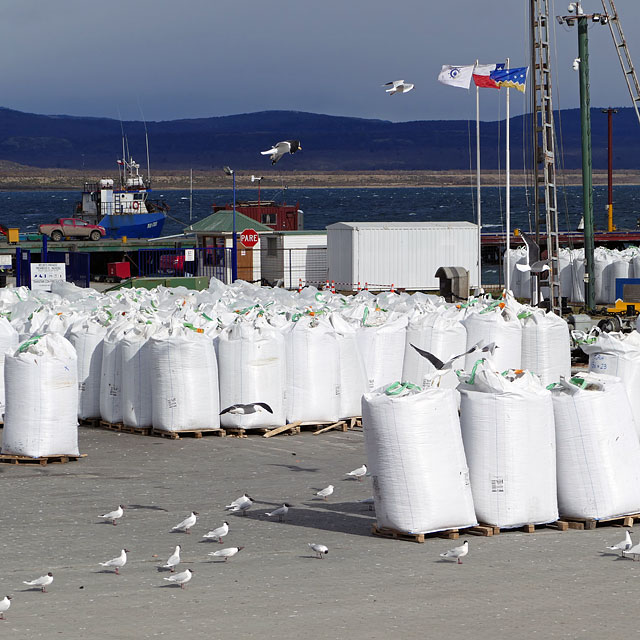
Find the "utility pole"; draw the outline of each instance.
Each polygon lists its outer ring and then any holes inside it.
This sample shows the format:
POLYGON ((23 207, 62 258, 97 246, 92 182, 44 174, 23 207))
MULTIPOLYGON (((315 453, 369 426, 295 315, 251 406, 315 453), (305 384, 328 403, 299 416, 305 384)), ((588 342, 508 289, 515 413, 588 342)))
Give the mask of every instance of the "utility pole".
POLYGON ((613 174, 612 167, 613 159, 612 146, 613 142, 612 138, 613 120, 612 116, 619 111, 610 107, 607 109, 603 109, 602 112, 608 114, 608 203, 607 207, 608 217, 608 223, 607 228, 608 232, 612 232, 617 229, 613 223, 613 174))

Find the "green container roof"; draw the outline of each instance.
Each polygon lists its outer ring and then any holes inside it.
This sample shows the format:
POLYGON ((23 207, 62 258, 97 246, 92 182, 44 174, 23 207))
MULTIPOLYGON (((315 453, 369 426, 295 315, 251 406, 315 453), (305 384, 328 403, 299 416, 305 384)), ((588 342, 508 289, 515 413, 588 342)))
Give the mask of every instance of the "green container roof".
MULTIPOLYGON (((212 233, 233 233, 233 211, 222 210, 212 214, 205 218, 184 229, 185 232, 212 233)), ((248 229, 253 229, 258 232, 271 232, 273 229, 248 217, 243 214, 236 211, 236 232, 239 233, 248 229)))

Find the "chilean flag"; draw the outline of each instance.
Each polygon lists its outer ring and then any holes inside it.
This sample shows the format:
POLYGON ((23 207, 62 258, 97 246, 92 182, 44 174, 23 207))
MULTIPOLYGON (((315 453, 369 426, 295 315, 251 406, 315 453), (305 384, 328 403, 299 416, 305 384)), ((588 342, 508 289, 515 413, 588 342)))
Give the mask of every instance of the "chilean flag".
POLYGON ((473 71, 473 79, 476 86, 486 88, 500 89, 500 87, 491 76, 493 72, 504 69, 505 65, 504 63, 497 63, 499 64, 479 65, 481 64, 476 65, 473 71))

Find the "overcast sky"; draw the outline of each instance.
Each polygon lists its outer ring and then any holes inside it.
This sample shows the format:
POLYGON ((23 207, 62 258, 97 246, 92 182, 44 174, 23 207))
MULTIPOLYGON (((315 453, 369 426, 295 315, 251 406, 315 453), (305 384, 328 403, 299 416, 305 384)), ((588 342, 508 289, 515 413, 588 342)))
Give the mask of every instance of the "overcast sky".
MULTIPOLYGON (((511 67, 528 65, 528 0, 451 0, 442 3, 431 0, 170 0, 3 0, 0 27, 0 76, 3 106, 27 112, 134 119, 161 120, 215 116, 278 109, 400 121, 475 117, 475 93, 440 85, 436 78, 442 64, 492 63, 511 58, 511 67), (389 97, 380 85, 396 78, 416 83, 414 92, 389 97)), ((630 106, 630 100, 608 28, 596 25, 590 29, 592 106, 630 106)), ((578 107, 578 75, 570 68, 577 51, 577 31, 553 22, 552 43, 557 60, 553 102, 556 108, 578 107)), ((640 1, 615 0, 634 63, 640 68, 640 1)), ((483 89, 481 119, 492 120, 504 116, 504 102, 497 99, 499 91, 483 89)), ((567 14, 567 2, 551 0, 554 14, 567 14)), ((524 99, 512 92, 514 114, 525 109, 524 99)), ((585 12, 602 10, 601 0, 585 0, 585 12)))

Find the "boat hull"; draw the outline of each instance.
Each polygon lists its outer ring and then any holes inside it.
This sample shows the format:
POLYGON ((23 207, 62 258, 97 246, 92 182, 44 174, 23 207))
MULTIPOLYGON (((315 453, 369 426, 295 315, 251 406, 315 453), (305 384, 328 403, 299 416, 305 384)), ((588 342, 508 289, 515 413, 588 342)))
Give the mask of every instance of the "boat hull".
POLYGON ((106 238, 116 239, 125 236, 133 238, 156 238, 161 235, 166 218, 164 212, 157 212, 153 213, 145 213, 112 215, 104 216, 98 223, 106 229, 106 238))

